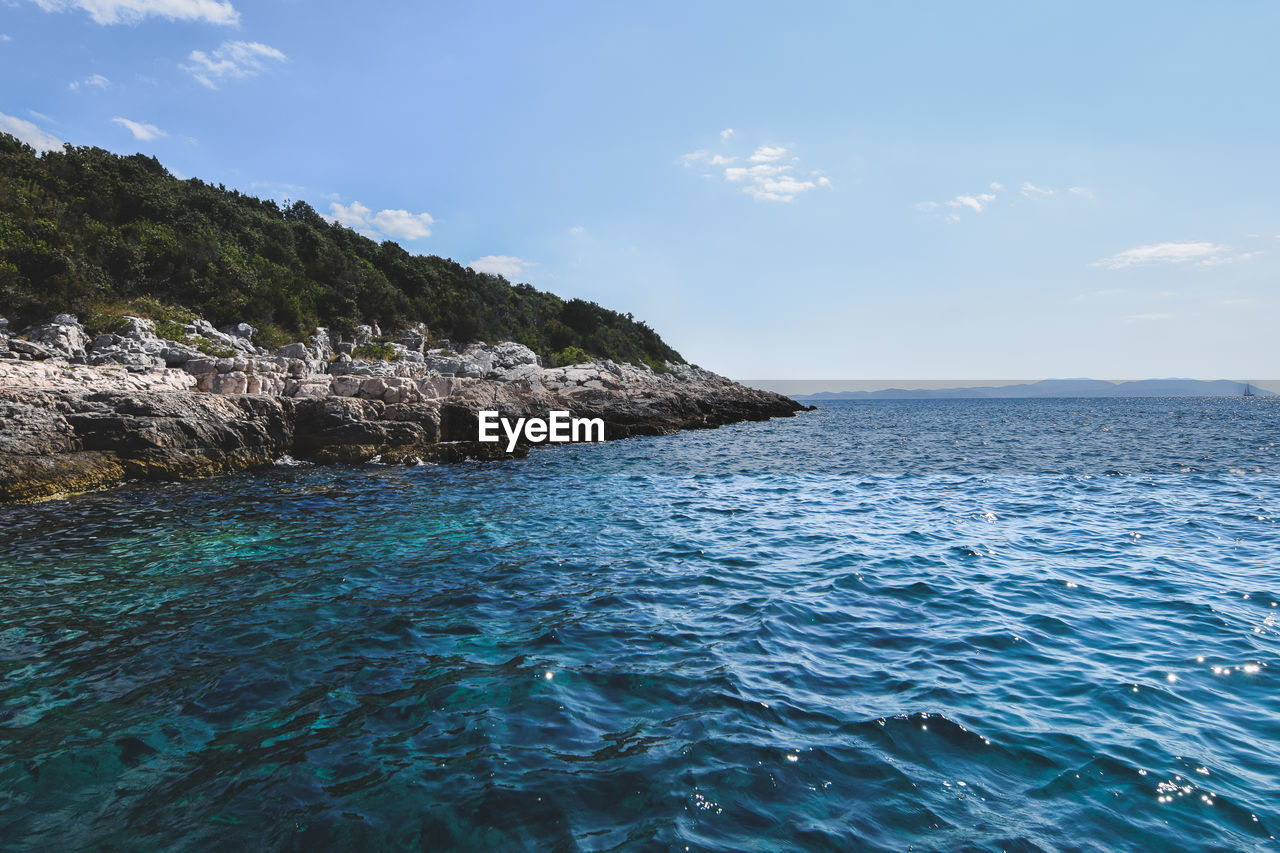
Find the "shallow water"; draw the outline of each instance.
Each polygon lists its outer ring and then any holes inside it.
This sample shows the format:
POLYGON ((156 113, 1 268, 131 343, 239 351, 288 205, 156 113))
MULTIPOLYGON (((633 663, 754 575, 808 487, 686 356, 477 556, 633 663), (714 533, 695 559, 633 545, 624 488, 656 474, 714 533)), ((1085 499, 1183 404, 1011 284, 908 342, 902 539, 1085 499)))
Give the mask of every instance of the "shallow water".
POLYGON ((540 450, 512 463, 434 467, 293 468, 186 484, 135 486, 0 513, 0 844, 17 848, 554 849, 568 850, 1275 849, 1280 820, 1280 403, 1259 399, 900 401, 836 404, 797 418, 666 437, 540 450))

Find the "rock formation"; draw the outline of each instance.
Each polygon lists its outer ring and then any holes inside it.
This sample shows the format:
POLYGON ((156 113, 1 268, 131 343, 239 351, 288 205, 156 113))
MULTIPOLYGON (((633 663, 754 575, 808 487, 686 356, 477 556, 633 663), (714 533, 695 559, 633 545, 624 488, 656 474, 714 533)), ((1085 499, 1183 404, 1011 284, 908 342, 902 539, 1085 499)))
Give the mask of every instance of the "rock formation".
POLYGON ((497 410, 505 417, 545 417, 551 409, 604 420, 609 440, 791 415, 804 407, 781 395, 750 389, 691 365, 666 364, 664 372, 605 360, 563 367, 543 367, 537 354, 517 343, 474 344, 455 354, 449 341, 432 349, 425 327, 406 330, 393 341, 373 345, 380 332, 373 327, 358 327, 355 341, 345 341, 321 328, 309 340, 268 351, 251 343, 256 330, 246 324, 218 330, 203 320, 181 327, 183 340, 164 340, 150 319, 125 317, 117 331, 90 340, 74 316, 60 315, 50 323, 14 335, 0 318, 0 501, 28 501, 104 487, 128 479, 181 479, 269 465, 284 455, 319 462, 414 462, 507 457, 501 445, 477 443, 477 411, 497 410), (357 357, 371 346, 391 360, 368 360, 357 357))

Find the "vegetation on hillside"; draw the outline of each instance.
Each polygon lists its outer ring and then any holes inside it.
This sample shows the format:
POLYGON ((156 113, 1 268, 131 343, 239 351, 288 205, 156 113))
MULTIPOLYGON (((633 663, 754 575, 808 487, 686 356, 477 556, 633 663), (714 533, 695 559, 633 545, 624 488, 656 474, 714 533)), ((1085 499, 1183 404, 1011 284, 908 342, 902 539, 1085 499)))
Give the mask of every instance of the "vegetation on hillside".
POLYGON ((92 327, 139 305, 156 308, 145 316, 185 309, 220 325, 245 321, 261 328, 269 340, 301 339, 319 324, 350 333, 361 323, 375 323, 390 332, 424 321, 432 336, 460 342, 514 340, 553 360, 575 348, 590 355, 653 365, 682 359, 647 324, 581 299, 568 300, 434 256, 412 255, 391 240, 378 243, 326 219, 301 200, 286 207, 195 179, 175 179, 154 157, 117 155, 99 148, 70 146, 41 155, 9 134, 0 134, 0 313, 16 325, 44 321, 60 311, 78 314, 92 327))

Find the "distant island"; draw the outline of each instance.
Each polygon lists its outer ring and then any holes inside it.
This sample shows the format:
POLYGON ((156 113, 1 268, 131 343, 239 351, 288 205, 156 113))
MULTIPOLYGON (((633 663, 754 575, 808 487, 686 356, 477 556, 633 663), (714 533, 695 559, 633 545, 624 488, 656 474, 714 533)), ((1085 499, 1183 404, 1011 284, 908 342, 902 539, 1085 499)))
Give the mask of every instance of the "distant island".
POLYGON ((1242 382, 1227 380, 1202 380, 1167 378, 1116 382, 1091 379, 1051 379, 1028 383, 933 389, 912 389, 890 388, 873 391, 820 392, 811 394, 792 394, 793 399, 814 401, 885 399, 975 399, 1064 398, 1167 397, 1221 397, 1244 396, 1273 397, 1276 393, 1242 382))

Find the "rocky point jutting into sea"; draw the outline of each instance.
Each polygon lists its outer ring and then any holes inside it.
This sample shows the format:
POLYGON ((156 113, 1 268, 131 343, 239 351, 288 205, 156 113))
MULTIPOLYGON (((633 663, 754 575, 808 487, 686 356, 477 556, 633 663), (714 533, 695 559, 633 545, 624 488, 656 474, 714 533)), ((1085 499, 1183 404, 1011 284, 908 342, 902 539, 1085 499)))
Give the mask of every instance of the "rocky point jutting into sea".
POLYGON ((668 363, 666 372, 606 360, 547 368, 533 351, 517 343, 473 344, 454 354, 448 341, 429 342, 426 328, 420 325, 376 346, 386 360, 352 358, 381 333, 376 327, 361 326, 351 341, 321 328, 308 340, 269 351, 252 343, 255 330, 247 324, 217 329, 203 319, 183 326, 183 340, 164 340, 148 318, 126 317, 120 332, 91 339, 74 316, 65 314, 15 335, 0 318, 0 502, 32 501, 100 488, 129 479, 182 479, 267 466, 284 457, 317 462, 379 461, 397 463, 505 457, 501 445, 477 443, 477 412, 488 409, 509 417, 546 416, 550 410, 566 410, 575 416, 603 418, 609 440, 791 415, 804 406, 778 394, 750 389, 696 366, 668 363))

